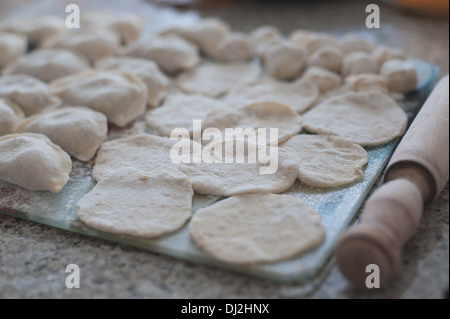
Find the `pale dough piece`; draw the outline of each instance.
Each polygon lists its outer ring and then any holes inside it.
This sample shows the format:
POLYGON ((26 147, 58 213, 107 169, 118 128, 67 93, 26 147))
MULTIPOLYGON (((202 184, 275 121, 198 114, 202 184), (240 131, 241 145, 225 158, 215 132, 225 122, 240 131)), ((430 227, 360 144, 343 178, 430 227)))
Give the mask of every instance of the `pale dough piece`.
POLYGON ((417 74, 414 66, 406 61, 402 60, 389 60, 383 64, 380 71, 380 75, 384 76, 388 83, 389 91, 404 93, 412 91, 416 89, 418 82, 417 74))
POLYGON ((127 56, 142 58, 154 61, 165 73, 173 74, 178 72, 192 69, 199 63, 200 59, 197 47, 180 37, 173 35, 169 35, 165 36, 161 36, 153 37, 133 43, 126 47, 124 54, 127 56))
POLYGON ((137 40, 144 25, 144 19, 139 15, 127 12, 120 12, 93 11, 89 12, 84 12, 81 16, 81 23, 83 26, 97 29, 100 28, 107 28, 114 32, 119 36, 121 44, 127 44, 137 40))
POLYGON ((335 38, 329 34, 313 32, 302 30, 297 30, 292 33, 289 38, 292 43, 299 45, 305 46, 309 55, 311 55, 321 48, 325 46, 339 46, 335 38))
POLYGON ((180 89, 189 94, 201 94, 212 97, 217 97, 226 94, 235 86, 253 81, 260 76, 260 69, 258 66, 251 63, 214 63, 208 62, 199 66, 195 69, 182 74, 178 77, 177 82, 180 89))
POLYGON ((129 73, 121 71, 88 71, 72 76, 66 77, 52 83, 49 88, 52 94, 59 96, 67 105, 80 105, 89 107, 106 115, 109 122, 118 126, 123 127, 145 112, 147 99, 147 90, 145 85, 140 79, 129 73))
POLYGON ((61 48, 76 52, 84 56, 93 65, 98 59, 116 54, 120 46, 120 41, 118 36, 110 30, 101 28, 95 29, 84 28, 82 29, 77 29, 67 30, 55 36, 48 39, 42 44, 41 48, 47 49, 50 48, 61 48))
POLYGON ((301 134, 293 137, 280 146, 287 151, 298 160, 298 179, 305 184, 316 187, 337 187, 351 183, 361 179, 363 176, 363 167, 368 163, 368 156, 366 151, 360 146, 342 138, 333 136, 321 135, 311 135, 301 134))
POLYGON ((305 81, 283 82, 272 79, 262 79, 234 88, 225 99, 231 106, 242 107, 258 102, 267 102, 271 101, 280 103, 288 106, 297 112, 301 113, 313 106, 318 99, 319 93, 317 86, 310 82, 305 81))
POLYGON ((306 66, 308 53, 304 47, 290 43, 286 41, 275 43, 266 46, 263 53, 263 61, 266 71, 273 77, 282 80, 289 80, 297 78, 306 66))
POLYGON ((25 37, 19 34, 10 33, 6 32, 0 32, 0 70, 7 65, 13 62, 18 59, 26 52, 27 46, 27 41, 25 37))
POLYGON ((9 100, 0 98, 0 136, 8 134, 13 133, 14 129, 18 122, 24 118, 25 116, 19 106, 9 100))
MULTIPOLYGON (((266 147, 262 148, 269 156, 271 163, 262 163, 258 155, 253 158, 249 155, 248 150, 243 154, 239 155, 226 153, 226 142, 236 143, 241 137, 239 136, 233 139, 213 141, 206 145, 204 149, 208 153, 214 152, 214 160, 211 164, 203 160, 200 162, 192 162, 184 163, 180 166, 180 170, 186 174, 193 188, 196 193, 220 196, 230 196, 239 194, 256 193, 280 193, 287 190, 293 185, 297 177, 297 162, 283 150, 277 147, 266 147), (222 149, 222 159, 216 154, 217 149, 222 149), (244 162, 238 162, 239 157, 244 162), (227 163, 227 158, 232 161, 227 163), (233 159, 228 157, 233 155, 233 159), (267 169, 265 173, 263 169, 267 169)), ((245 147, 249 147, 249 142, 244 142, 245 147)), ((233 144, 236 150, 237 145, 233 144)))
POLYGON ((318 88, 321 94, 326 93, 340 88, 342 80, 340 76, 333 72, 317 67, 309 67, 302 76, 301 80, 315 84, 318 88))
POLYGON ((372 56, 377 63, 380 68, 386 61, 395 59, 402 60, 406 58, 405 53, 401 50, 396 48, 392 48, 384 46, 379 46, 373 51, 372 56))
POLYGON ((200 48, 201 51, 206 54, 211 56, 216 53, 220 42, 227 37, 230 32, 230 27, 225 23, 219 19, 215 18, 207 18, 209 19, 204 19, 194 25, 183 27, 176 27, 165 30, 161 33, 162 35, 175 34, 191 42, 200 48))
POLYGON ((297 198, 286 195, 264 194, 249 194, 230 197, 218 202, 209 207, 200 209, 192 218, 189 229, 190 236, 198 246, 215 258, 226 263, 239 264, 272 263, 293 257, 309 250, 319 245, 325 239, 325 229, 322 225, 319 214, 303 201, 297 198))
POLYGON ((341 69, 344 57, 344 55, 341 50, 337 47, 332 45, 328 45, 322 47, 318 49, 312 54, 308 57, 307 63, 309 67, 313 67, 313 66, 322 68, 337 73, 339 73, 341 69))
POLYGON ((262 58, 266 46, 282 41, 283 37, 280 31, 276 27, 272 26, 261 26, 252 31, 249 35, 252 46, 254 50, 254 56, 258 58, 262 58))
POLYGON ((182 227, 191 217, 193 192, 189 181, 184 177, 176 177, 168 175, 153 174, 137 171, 121 170, 116 174, 104 178, 84 197, 77 204, 76 209, 78 218, 92 228, 110 233, 121 234, 145 238, 151 238, 170 233, 182 227))
POLYGON ((0 137, 0 179, 33 191, 42 191, 46 190, 57 193, 65 186, 69 179, 69 175, 71 171, 72 163, 69 155, 63 151, 60 147, 54 144, 45 136, 40 134, 25 133, 23 134, 11 134, 0 137))
POLYGON ((146 117, 147 125, 161 135, 170 137, 172 130, 176 128, 184 128, 188 130, 192 137, 193 131, 193 120, 199 120, 204 121, 208 113, 214 110, 226 108, 227 104, 219 100, 214 99, 199 95, 191 95, 177 94, 175 95, 170 95, 161 107, 148 112, 146 117))
MULTIPOLYGON (((238 109, 220 109, 213 111, 207 115, 204 124, 204 128, 216 128, 223 132, 228 128, 241 128, 243 129, 252 128, 256 129, 261 128, 278 128, 278 136, 277 143, 281 143, 285 141, 302 130, 302 118, 293 110, 290 107, 280 103, 270 101, 266 102, 257 102, 238 109)), ((270 139, 271 144, 276 141, 270 139)))
POLYGON ((85 70, 89 69, 89 64, 85 59, 71 51, 64 49, 45 49, 41 50, 33 51, 29 54, 25 55, 4 69, 3 74, 7 75, 20 74, 24 74, 32 76, 46 82, 50 82, 59 78, 75 74, 85 70))
POLYGON ((378 66, 376 62, 372 56, 367 53, 363 52, 354 52, 347 54, 344 58, 342 66, 341 71, 342 76, 346 77, 350 75, 354 75, 364 73, 374 73, 374 74, 378 73, 378 66))
POLYGON ((107 119, 105 115, 85 107, 64 107, 45 112, 28 118, 18 124, 15 130, 18 133, 24 132, 39 133, 47 136, 54 143, 60 147, 69 154, 82 161, 88 161, 94 156, 97 150, 106 139, 107 133, 107 119))
POLYGON ((349 35, 347 36, 346 36, 340 40, 339 44, 341 48, 345 54, 348 54, 352 52, 359 52, 372 53, 375 49, 375 45, 369 42, 362 38, 353 35, 349 35))
POLYGON ((235 32, 230 34, 221 41, 218 45, 217 50, 213 55, 216 60, 226 62, 243 62, 251 60, 253 56, 253 48, 249 38, 242 33, 235 32))
POLYGON ((22 34, 26 36, 31 46, 37 45, 46 39, 57 34, 65 29, 65 21, 59 17, 53 16, 41 16, 11 19, 5 21, 0 24, 0 30, 10 32, 22 34))
POLYGON ((147 88, 148 98, 147 103, 152 108, 158 107, 166 97, 169 89, 170 79, 163 73, 161 71, 156 63, 152 61, 138 58, 126 57, 107 57, 97 62, 95 66, 99 69, 110 70, 119 70, 128 72, 133 74, 142 80, 145 84, 147 88))
POLYGON ((327 99, 306 113, 303 118, 304 128, 309 132, 327 135, 338 135, 362 146, 373 146, 387 143, 396 137, 400 136, 405 132, 407 123, 407 117, 404 111, 399 107, 395 101, 388 96, 380 92, 363 92, 359 93, 349 93, 327 99))
MULTIPOLYGON (((170 155, 171 148, 178 142, 165 137, 161 137, 147 134, 140 134, 133 136, 109 141, 104 143, 98 152, 96 159, 96 163, 93 170, 93 176, 96 181, 100 181, 106 176, 115 174, 122 169, 130 169, 153 173, 158 173, 176 175, 185 175, 178 170, 179 165, 172 162, 170 155)), ((185 143, 196 143, 190 140, 186 140, 185 143)))
POLYGON ((388 93, 388 85, 387 80, 383 76, 376 74, 359 74, 350 76, 345 79, 345 84, 344 89, 356 92, 371 91, 379 91, 384 93, 388 93))
POLYGON ((27 117, 28 116, 34 115, 47 108, 52 108, 61 104, 61 101, 58 97, 54 96, 49 92, 47 84, 38 79, 28 75, 13 75, 9 76, 4 76, 0 77, 0 97, 9 99, 20 107, 27 117))

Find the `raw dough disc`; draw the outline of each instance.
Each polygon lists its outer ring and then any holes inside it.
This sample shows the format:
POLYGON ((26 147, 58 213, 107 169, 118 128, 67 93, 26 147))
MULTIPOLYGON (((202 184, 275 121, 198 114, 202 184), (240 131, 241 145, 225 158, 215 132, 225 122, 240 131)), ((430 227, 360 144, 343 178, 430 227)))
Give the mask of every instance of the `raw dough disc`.
POLYGON ((321 223, 320 215, 301 200, 287 195, 263 194, 249 194, 230 197, 218 202, 209 207, 201 209, 194 215, 190 224, 190 235, 197 245, 215 258, 227 263, 242 264, 277 262, 297 255, 319 245, 325 237, 325 230, 321 223))
POLYGON ((235 86, 253 81, 260 75, 260 69, 257 65, 250 63, 205 63, 194 69, 180 75, 177 80, 178 86, 187 93, 194 94, 202 94, 207 96, 216 97, 226 94, 235 86))
POLYGON ((363 177, 363 167, 368 163, 368 157, 367 152, 360 146, 344 139, 339 137, 323 135, 311 135, 301 134, 293 137, 280 147, 286 150, 298 160, 298 179, 307 185, 318 187, 337 187, 351 183, 360 179, 363 177))
POLYGON ((295 111, 301 113, 312 107, 319 97, 319 92, 317 87, 313 83, 305 81, 297 81, 291 83, 268 79, 262 79, 234 88, 229 94, 226 99, 231 106, 240 107, 246 106, 256 102, 267 102, 272 101, 287 105, 295 111))
POLYGON ((407 123, 407 117, 404 111, 399 107, 395 101, 388 96, 380 92, 362 92, 358 93, 349 93, 327 99, 305 114, 303 118, 304 127, 308 132, 326 135, 338 135, 362 146, 373 146, 387 143, 396 137, 400 136, 405 132, 407 123))
POLYGON ((192 201, 193 193, 191 185, 186 178, 146 173, 138 171, 122 170, 116 174, 104 178, 95 186, 93 190, 79 201, 76 208, 78 217, 90 227, 107 232, 147 238, 160 236, 175 231, 185 224, 192 214, 192 201))
POLYGON ((192 137, 193 129, 193 120, 200 120, 203 122, 207 114, 212 111, 218 109, 226 108, 227 104, 221 101, 200 95, 191 95, 177 94, 175 95, 170 95, 161 107, 148 112, 146 118, 148 126, 159 134, 165 136, 170 137, 172 130, 176 128, 183 128, 188 129, 192 137))

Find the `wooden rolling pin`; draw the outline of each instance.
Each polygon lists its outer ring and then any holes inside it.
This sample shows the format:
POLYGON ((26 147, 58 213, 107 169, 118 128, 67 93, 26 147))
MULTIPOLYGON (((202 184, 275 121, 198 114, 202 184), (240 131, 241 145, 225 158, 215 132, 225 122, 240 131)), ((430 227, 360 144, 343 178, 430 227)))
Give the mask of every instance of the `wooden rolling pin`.
POLYGON ((448 75, 438 83, 400 143, 388 165, 385 177, 386 183, 373 194, 366 203, 360 223, 349 230, 342 236, 338 244, 336 252, 338 266, 342 274, 352 283, 356 286, 366 288, 366 279, 374 271, 365 268, 372 263, 379 267, 379 280, 381 288, 392 277, 397 274, 402 263, 402 249, 404 245, 413 235, 418 227, 422 214, 424 206, 433 200, 445 186, 449 178, 449 79, 448 75))

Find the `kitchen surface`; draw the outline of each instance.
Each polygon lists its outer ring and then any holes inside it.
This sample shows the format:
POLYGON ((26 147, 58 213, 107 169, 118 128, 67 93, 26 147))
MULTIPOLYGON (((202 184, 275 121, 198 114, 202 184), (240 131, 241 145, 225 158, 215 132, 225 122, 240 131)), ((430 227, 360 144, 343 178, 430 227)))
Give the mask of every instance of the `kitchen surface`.
MULTIPOLYGON (((186 261, 70 232, 0 214, 0 298, 305 298, 441 298, 448 296, 449 268, 449 191, 448 183, 441 194, 426 208, 418 231, 405 247, 401 272, 399 276, 382 289, 360 290, 351 287, 339 272, 332 258, 313 282, 302 285, 294 283, 280 283, 186 261), (66 266, 74 263, 80 267, 80 289, 67 289, 65 283, 67 275, 66 266)), ((218 17, 229 23, 237 31, 248 32, 262 25, 274 25, 287 35, 298 28, 331 33, 337 36, 348 33, 355 33, 376 43, 401 48, 410 57, 428 61, 437 65, 441 69, 440 77, 449 73, 449 27, 448 16, 438 16, 428 13, 407 10, 382 1, 372 1, 381 7, 380 29, 366 29, 366 6, 371 1, 327 1, 248 1, 177 1, 183 14, 179 16, 173 8, 163 7, 157 21, 152 22, 156 29, 170 25, 174 17, 181 17, 176 24, 188 24, 199 15, 203 17, 218 17)), ((37 12, 59 12, 63 17, 65 4, 79 3, 82 15, 84 8, 103 9, 115 9, 110 1, 61 1, 59 9, 51 6, 52 1, 7 1, 0 2, 0 19, 35 8, 37 12)), ((134 0, 122 4, 119 9, 142 12, 143 16, 155 12, 154 1, 134 0)), ((170 1, 155 1, 166 5, 170 1)), ((381 178, 375 188, 381 184, 381 178)))

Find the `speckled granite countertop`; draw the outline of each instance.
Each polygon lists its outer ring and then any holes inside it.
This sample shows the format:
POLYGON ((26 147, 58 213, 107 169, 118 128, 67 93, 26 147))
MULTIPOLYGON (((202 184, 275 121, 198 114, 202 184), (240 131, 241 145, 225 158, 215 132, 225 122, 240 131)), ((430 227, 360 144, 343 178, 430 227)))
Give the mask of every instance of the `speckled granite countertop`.
MULTIPOLYGON (((0 298, 297 298, 302 296, 303 288, 295 284, 281 284, 190 263, 164 256, 114 244, 6 216, 0 214, 0 298), (81 272, 81 288, 68 290, 65 286, 66 266, 73 263, 79 265, 81 272)), ((389 6, 381 6, 381 30, 365 30, 365 1, 322 1, 281 2, 277 6, 268 1, 251 1, 244 5, 226 5, 220 9, 205 8, 200 13, 205 16, 217 15, 227 21, 237 30, 248 31, 261 24, 274 24, 286 33, 301 28, 332 32, 338 34, 351 31, 363 34, 380 43, 401 47, 410 56, 433 62, 440 66, 443 74, 449 73, 449 20, 408 15, 389 6)), ((404 265, 401 275, 387 287, 376 291, 362 292, 352 289, 341 276, 334 265, 325 277, 323 284, 309 297, 316 298, 440 298, 448 287, 449 271, 449 184, 434 202, 426 208, 419 231, 407 245, 404 256, 404 265)), ((25 3, 29 6, 31 1, 2 1, 0 8, 2 14, 25 3)), ((144 5, 140 0, 129 1, 130 5, 144 5)), ((85 4, 86 0, 65 2, 85 4)))

